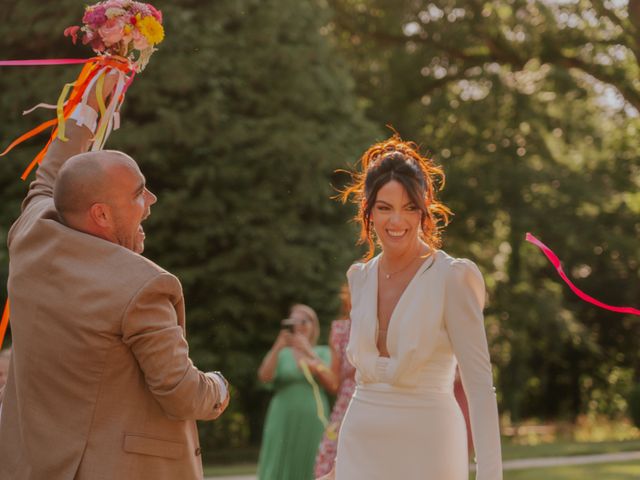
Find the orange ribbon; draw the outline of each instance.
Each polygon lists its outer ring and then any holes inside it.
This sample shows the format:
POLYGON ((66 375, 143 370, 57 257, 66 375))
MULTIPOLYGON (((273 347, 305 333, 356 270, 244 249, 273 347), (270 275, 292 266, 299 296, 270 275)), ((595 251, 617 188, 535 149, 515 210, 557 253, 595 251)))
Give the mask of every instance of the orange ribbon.
MULTIPOLYGON (((76 106, 81 102, 87 87, 99 71, 105 67, 108 67, 120 70, 126 73, 131 73, 132 69, 127 59, 116 57, 98 56, 87 60, 78 77, 73 84, 73 88, 69 94, 69 98, 63 108, 63 120, 68 119, 76 106)), ((10 152, 13 148, 50 127, 55 127, 46 145, 36 156, 22 174, 21 177, 24 181, 39 162, 40 163, 44 157, 50 145, 58 134, 60 125, 58 117, 43 123, 22 135, 11 143, 0 155, 3 156, 10 152)))
POLYGON ((9 300, 7 298, 2 316, 0 320, 0 349, 1 351, 9 320, 10 310, 9 300))

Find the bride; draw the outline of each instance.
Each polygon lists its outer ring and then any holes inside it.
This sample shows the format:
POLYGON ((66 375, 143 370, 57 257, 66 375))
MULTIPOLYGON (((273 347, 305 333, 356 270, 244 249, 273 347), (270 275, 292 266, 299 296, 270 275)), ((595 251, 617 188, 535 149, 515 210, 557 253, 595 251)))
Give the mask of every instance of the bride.
POLYGON ((465 421, 453 393, 455 370, 458 363, 469 403, 474 443, 477 450, 477 480, 498 480, 502 478, 501 454, 497 407, 482 313, 485 295, 483 278, 475 264, 465 259, 454 259, 439 249, 441 225, 447 223, 450 212, 435 196, 437 180, 445 181, 442 170, 420 154, 415 144, 402 141, 395 137, 370 147, 361 158, 362 171, 354 175, 354 183, 343 193, 343 201, 352 198, 359 206, 360 240, 369 244, 368 262, 353 265, 347 274, 352 298, 352 325, 347 354, 356 371, 357 387, 341 427, 334 471, 324 478, 342 480, 468 480, 468 459, 465 421), (374 258, 374 233, 383 252, 374 258))

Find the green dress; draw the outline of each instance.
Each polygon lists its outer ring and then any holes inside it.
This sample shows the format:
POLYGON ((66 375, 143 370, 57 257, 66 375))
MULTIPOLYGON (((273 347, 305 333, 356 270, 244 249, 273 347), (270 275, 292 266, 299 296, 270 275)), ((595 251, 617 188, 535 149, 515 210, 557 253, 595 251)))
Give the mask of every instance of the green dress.
MULTIPOLYGON (((316 453, 325 428, 319 419, 313 390, 295 361, 292 350, 286 347, 279 352, 276 370, 272 386, 275 392, 267 412, 259 461, 258 480, 314 480, 314 468, 316 453)), ((315 346, 314 350, 323 362, 329 366, 331 357, 329 346, 315 346)), ((320 384, 316 381, 319 387, 325 416, 330 412, 327 396, 320 384)))

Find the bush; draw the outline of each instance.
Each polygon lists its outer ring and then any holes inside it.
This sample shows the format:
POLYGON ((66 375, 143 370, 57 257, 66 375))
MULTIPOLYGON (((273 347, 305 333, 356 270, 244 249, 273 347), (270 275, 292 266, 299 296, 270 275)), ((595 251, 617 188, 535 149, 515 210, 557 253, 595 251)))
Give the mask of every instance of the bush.
POLYGON ((628 406, 629 414, 632 420, 636 427, 640 428, 640 382, 632 388, 629 398, 628 402, 628 406))

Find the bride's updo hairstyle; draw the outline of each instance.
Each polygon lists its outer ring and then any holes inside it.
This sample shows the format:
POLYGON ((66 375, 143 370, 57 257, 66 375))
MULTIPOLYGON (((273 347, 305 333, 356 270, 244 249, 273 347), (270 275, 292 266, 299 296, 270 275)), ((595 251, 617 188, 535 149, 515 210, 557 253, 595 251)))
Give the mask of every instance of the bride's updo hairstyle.
POLYGON ((422 155, 416 143, 403 141, 396 133, 388 140, 374 144, 360 158, 360 171, 352 173, 352 183, 341 193, 340 197, 344 203, 350 198, 358 205, 358 213, 355 219, 360 225, 361 229, 358 244, 368 243, 369 249, 365 258, 371 259, 375 251, 375 244, 371 221, 371 213, 379 190, 392 179, 402 184, 410 199, 421 212, 421 226, 420 237, 433 251, 441 246, 441 230, 448 224, 451 211, 436 198, 436 192, 444 187, 445 177, 443 170, 430 159, 422 155))

